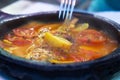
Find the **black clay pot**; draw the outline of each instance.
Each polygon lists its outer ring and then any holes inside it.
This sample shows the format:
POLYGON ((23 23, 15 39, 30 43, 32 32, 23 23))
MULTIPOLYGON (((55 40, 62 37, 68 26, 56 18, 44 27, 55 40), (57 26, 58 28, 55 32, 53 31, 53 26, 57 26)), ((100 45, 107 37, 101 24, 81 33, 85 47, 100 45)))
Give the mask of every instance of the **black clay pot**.
MULTIPOLYGON (((35 61, 29 60, 15 56, 10 54, 6 51, 1 48, 0 49, 0 59, 5 60, 5 61, 13 64, 17 66, 19 66, 36 70, 49 71, 74 71, 78 70, 82 71, 101 68, 101 69, 106 68, 107 70, 110 66, 112 69, 113 64, 117 65, 120 60, 120 47, 119 47, 114 51, 112 52, 108 55, 98 59, 91 61, 84 62, 80 63, 64 64, 54 64, 41 62, 39 61, 35 61)), ((11 15, 1 12, 0 13, 0 38, 1 40, 4 35, 4 34, 13 29, 25 23, 33 20, 42 21, 64 21, 58 19, 58 11, 53 11, 55 12, 47 12, 31 14, 21 15, 11 15)), ((116 23, 115 22, 110 20, 103 17, 98 16, 93 14, 85 13, 87 12, 74 11, 73 16, 79 18, 79 22, 81 23, 85 22, 90 24, 89 25, 99 30, 102 30, 110 36, 118 41, 119 45, 120 43, 120 35, 119 33, 120 25, 116 23)))

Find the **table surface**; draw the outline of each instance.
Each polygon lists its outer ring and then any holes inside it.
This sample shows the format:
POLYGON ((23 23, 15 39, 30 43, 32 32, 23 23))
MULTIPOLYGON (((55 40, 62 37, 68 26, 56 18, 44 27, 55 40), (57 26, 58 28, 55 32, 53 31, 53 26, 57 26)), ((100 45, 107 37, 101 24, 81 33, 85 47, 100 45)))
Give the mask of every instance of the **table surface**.
MULTIPOLYGON (((52 4, 41 2, 36 1, 38 2, 32 2, 28 0, 19 0, 1 9, 3 11, 9 14, 17 15, 18 14, 26 14, 40 12, 52 11, 57 10, 59 9, 59 5, 55 4, 54 5, 52 4)), ((94 13, 92 14, 96 14, 110 19, 120 24, 120 12, 119 11, 117 12, 112 11, 110 12, 102 12, 96 13, 98 12, 94 13)), ((15 80, 13 79, 9 76, 5 74, 5 73, 0 70, 0 76, 1 74, 0 79, 1 80, 5 80, 10 79, 15 80)), ((114 76, 113 74, 113 78, 110 80, 120 80, 120 75, 119 70, 114 76)))

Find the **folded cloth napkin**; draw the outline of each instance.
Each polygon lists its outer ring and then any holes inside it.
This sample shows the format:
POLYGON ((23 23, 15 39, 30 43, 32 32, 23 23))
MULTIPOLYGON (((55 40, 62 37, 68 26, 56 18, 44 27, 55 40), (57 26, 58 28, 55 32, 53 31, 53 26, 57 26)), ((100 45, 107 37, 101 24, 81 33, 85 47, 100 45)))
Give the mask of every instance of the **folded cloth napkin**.
POLYGON ((51 11, 58 10, 59 8, 59 6, 54 4, 55 5, 51 4, 38 1, 23 0, 18 0, 20 1, 17 1, 12 4, 5 7, 1 9, 2 11, 7 13, 16 15, 17 14, 26 14, 38 12, 42 12, 51 11))

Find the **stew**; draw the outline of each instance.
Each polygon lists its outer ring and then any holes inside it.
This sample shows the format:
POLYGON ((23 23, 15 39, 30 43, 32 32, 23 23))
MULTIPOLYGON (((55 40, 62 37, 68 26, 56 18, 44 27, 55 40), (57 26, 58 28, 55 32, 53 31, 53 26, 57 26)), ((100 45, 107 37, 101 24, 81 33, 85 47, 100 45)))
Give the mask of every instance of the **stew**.
POLYGON ((1 48, 2 48, 7 51, 11 54, 28 59, 33 60, 43 61, 53 63, 59 64, 64 63, 68 63, 81 62, 93 60, 104 56, 109 54, 118 47, 117 43, 119 43, 117 41, 111 38, 106 34, 103 31, 94 29, 95 28, 91 28, 88 23, 78 23, 78 19, 75 18, 68 23, 69 22, 60 23, 62 22, 57 23, 59 22, 52 23, 54 22, 48 23, 42 23, 35 21, 30 22, 26 24, 14 29, 8 33, 6 33, 0 43, 1 48))

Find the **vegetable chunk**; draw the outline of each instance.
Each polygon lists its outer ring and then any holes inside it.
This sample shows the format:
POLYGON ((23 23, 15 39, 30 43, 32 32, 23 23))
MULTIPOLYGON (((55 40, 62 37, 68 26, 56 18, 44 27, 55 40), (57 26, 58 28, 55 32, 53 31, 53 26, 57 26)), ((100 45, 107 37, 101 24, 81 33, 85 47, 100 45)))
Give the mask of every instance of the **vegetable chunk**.
POLYGON ((53 47, 67 49, 69 49, 72 44, 71 42, 66 39, 65 39, 61 37, 55 36, 49 32, 46 32, 44 38, 44 39, 47 43, 53 47))

